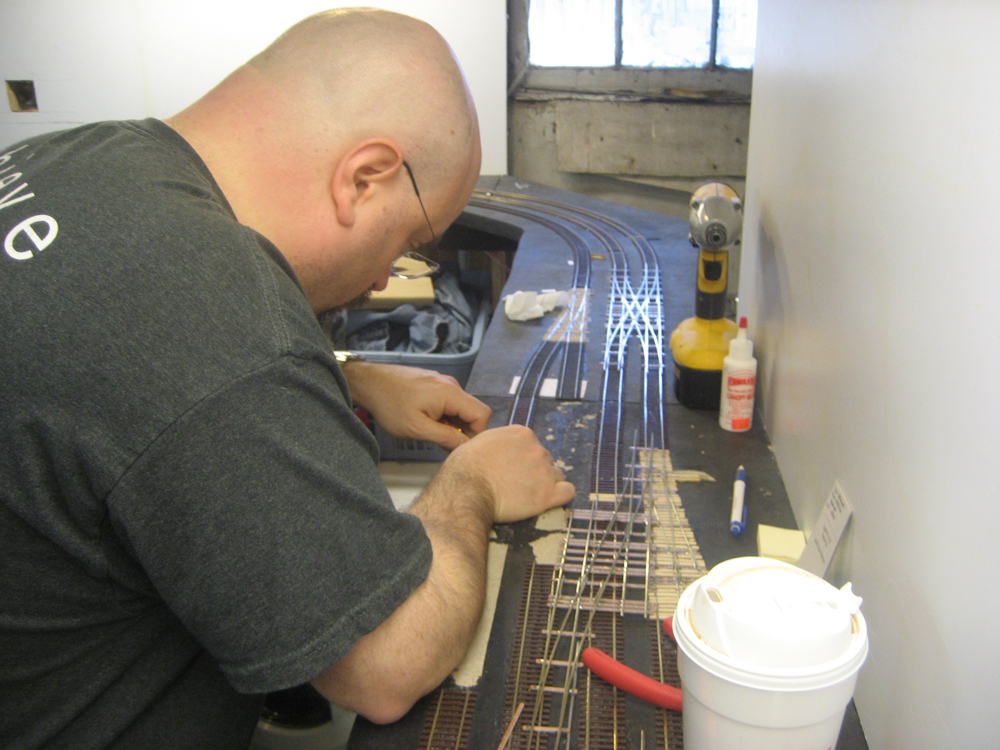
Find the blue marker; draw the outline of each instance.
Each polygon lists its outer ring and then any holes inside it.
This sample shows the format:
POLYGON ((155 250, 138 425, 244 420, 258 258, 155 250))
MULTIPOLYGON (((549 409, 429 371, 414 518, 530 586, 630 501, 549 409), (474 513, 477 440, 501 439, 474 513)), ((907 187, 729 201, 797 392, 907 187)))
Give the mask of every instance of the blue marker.
POLYGON ((737 537, 745 531, 747 510, 745 504, 746 474, 742 464, 737 471, 736 478, 733 489, 733 497, 730 529, 733 536, 737 537))

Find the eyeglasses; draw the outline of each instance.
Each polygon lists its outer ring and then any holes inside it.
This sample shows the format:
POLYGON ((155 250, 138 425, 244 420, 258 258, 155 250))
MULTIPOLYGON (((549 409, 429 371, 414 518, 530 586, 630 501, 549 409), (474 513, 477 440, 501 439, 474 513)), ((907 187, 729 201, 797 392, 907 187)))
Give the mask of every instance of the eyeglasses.
MULTIPOLYGON (((393 264, 391 268, 391 274, 397 278, 410 279, 425 277, 435 273, 440 267, 438 263, 427 258, 415 251, 408 251, 400 256, 393 264)), ((412 170, 405 159, 402 163, 409 176, 417 198, 431 234, 432 240, 427 246, 431 249, 437 249, 438 239, 421 198, 412 170)))

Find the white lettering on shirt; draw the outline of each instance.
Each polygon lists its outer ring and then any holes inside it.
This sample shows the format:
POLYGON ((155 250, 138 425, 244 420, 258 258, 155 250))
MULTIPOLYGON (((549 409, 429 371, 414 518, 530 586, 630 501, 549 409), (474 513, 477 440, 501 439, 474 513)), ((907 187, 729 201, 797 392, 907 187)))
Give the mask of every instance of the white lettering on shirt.
MULTIPOLYGON (((19 193, 28 187, 26 182, 18 185, 5 195, 0 196, 0 210, 7 207, 28 199, 34 197, 33 192, 18 196, 19 193)), ((21 178, 21 173, 15 172, 0 179, 0 189, 5 188, 21 178)), ((27 146, 21 146, 21 147, 0 155, 0 166, 11 160, 11 156, 27 146)), ((0 175, 14 168, 16 165, 11 165, 0 171, 0 175)))
POLYGON ((27 146, 23 145, 18 148, 8 152, 0 156, 0 165, 4 164, 11 159, 14 154, 23 149, 27 146))
MULTIPOLYGON (((22 183, 5 195, 0 196, 0 209, 2 209, 28 199, 34 197, 34 193, 29 193, 16 198, 12 198, 27 187, 27 183, 22 183)), ((18 178, 22 175, 16 173, 10 177, 18 178)), ((0 185, 1 188, 6 185, 0 185)))
POLYGON ((4 249, 10 257, 16 260, 28 260, 35 256, 31 250, 18 250, 14 244, 19 235, 23 235, 34 247, 36 251, 40 252, 49 246, 54 240, 58 233, 58 224, 54 218, 46 215, 37 215, 24 220, 12 228, 8 233, 4 241, 4 249), (46 229, 45 234, 40 236, 34 226, 44 224, 46 229))

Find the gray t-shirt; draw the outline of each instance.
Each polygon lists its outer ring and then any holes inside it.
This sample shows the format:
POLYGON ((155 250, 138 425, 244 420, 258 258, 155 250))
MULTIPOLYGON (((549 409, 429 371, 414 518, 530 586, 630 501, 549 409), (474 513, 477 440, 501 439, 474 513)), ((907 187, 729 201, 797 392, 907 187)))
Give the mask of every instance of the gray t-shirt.
POLYGON ((377 472, 377 445, 352 411, 346 383, 292 271, 274 245, 238 222, 204 164, 182 138, 158 120, 99 123, 0 149, 0 619, 0 748, 246 747, 263 693, 304 682, 346 655, 358 638, 377 627, 424 580, 431 562, 430 544, 417 518, 395 511, 377 472))

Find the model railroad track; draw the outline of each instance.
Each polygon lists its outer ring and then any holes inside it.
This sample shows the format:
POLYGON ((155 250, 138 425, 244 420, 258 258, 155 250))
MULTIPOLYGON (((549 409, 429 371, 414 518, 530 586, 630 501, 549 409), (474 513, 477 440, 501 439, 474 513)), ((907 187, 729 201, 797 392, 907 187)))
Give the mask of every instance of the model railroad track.
MULTIPOLYGON (((509 193, 477 191, 469 205, 516 216, 549 229, 566 243, 574 269, 572 300, 527 359, 516 388, 508 421, 530 426, 546 376, 559 363, 556 397, 565 400, 581 399, 593 258, 609 259, 610 265, 599 409, 595 431, 588 501, 575 500, 571 510, 561 559, 557 565, 531 565, 524 584, 517 638, 508 675, 504 708, 508 726, 499 749, 544 750, 648 747, 682 749, 680 717, 662 708, 627 709, 625 696, 581 666, 580 655, 585 647, 595 645, 621 661, 639 652, 647 673, 678 686, 673 646, 662 637, 659 622, 687 584, 705 570, 676 495, 675 476, 666 452, 663 293, 657 259, 648 241, 617 219, 568 205, 509 193), (630 377, 638 380, 639 399, 630 398, 625 388, 630 377)), ((420 748, 464 747, 477 691, 443 688, 428 710, 420 748)))
POLYGON ((582 385, 584 365, 584 350, 591 279, 591 252, 585 240, 577 231, 536 211, 528 210, 522 196, 503 194, 489 200, 473 198, 468 205, 498 211, 536 223, 550 230, 562 239, 570 250, 573 272, 570 287, 572 291, 569 307, 565 308, 544 336, 542 341, 530 354, 516 387, 509 419, 510 424, 530 424, 535 401, 544 379, 554 361, 561 362, 556 392, 559 399, 568 400, 582 397, 582 385))
MULTIPOLYGON (((574 268, 573 289, 590 288, 592 251, 580 232, 591 238, 611 264, 603 369, 602 419, 592 467, 592 482, 599 492, 613 492, 621 474, 619 465, 622 391, 625 381, 624 370, 629 343, 637 343, 642 361, 643 444, 649 447, 666 447, 662 405, 664 401, 664 346, 662 286, 657 258, 647 239, 615 218, 561 203, 501 192, 479 192, 469 204, 513 215, 545 226, 567 242, 574 268), (627 247, 637 256, 638 273, 633 284, 627 247)), ((538 392, 552 362, 561 355, 563 363, 559 379, 558 398, 572 398, 581 391, 583 343, 571 348, 566 326, 557 322, 530 356, 517 387, 509 423, 529 424, 538 392)), ((579 321, 582 309, 577 305, 564 312, 563 317, 579 321)))

